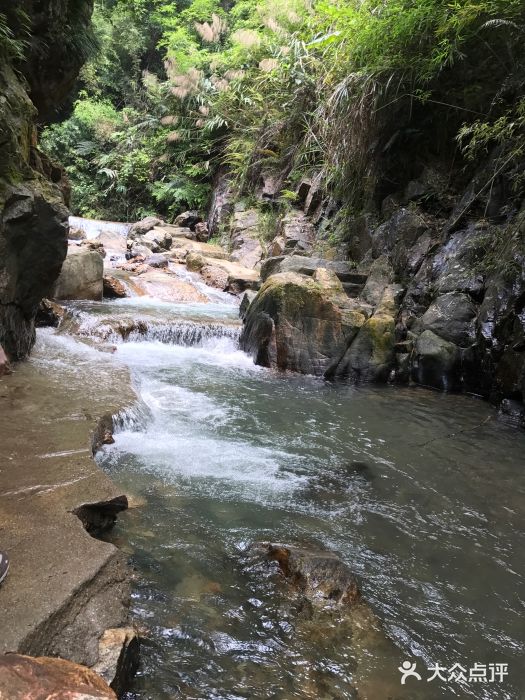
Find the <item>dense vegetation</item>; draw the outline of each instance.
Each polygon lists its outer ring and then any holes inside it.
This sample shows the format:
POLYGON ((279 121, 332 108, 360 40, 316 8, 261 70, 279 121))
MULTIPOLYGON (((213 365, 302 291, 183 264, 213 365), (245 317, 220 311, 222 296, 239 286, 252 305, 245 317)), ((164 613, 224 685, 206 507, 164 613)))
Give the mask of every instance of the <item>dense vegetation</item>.
POLYGON ((97 0, 93 20, 98 47, 83 70, 78 98, 70 118, 47 128, 41 137, 45 151, 65 164, 73 185, 73 208, 83 215, 131 220, 156 211, 168 217, 187 207, 204 207, 214 173, 221 164, 227 164, 238 188, 250 191, 264 169, 284 173, 283 196, 292 199, 295 186, 302 175, 314 172, 339 201, 357 211, 395 188, 401 171, 415 160, 402 156, 408 152, 441 156, 449 150, 459 171, 482 152, 495 153, 493 175, 506 173, 516 190, 522 190, 523 137, 525 121, 523 0, 243 0, 229 3, 216 0, 171 1, 157 0, 97 0))

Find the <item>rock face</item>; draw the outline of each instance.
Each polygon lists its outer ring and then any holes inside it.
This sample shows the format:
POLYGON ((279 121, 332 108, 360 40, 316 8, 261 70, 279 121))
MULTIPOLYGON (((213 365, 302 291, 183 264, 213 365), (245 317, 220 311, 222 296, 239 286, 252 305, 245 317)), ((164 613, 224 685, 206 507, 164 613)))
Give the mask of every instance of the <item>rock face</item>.
POLYGON ((16 11, 22 9, 40 41, 27 47, 27 59, 23 65, 24 76, 14 72, 7 57, 0 55, 0 139, 0 343, 12 359, 23 359, 34 344, 34 319, 41 299, 49 294, 59 274, 67 249, 68 213, 66 203, 69 189, 60 169, 51 164, 36 148, 35 120, 47 118, 71 90, 82 63, 82 56, 74 54, 65 43, 52 39, 66 31, 87 32, 92 6, 91 0, 72 4, 66 12, 58 0, 45 0, 39 3, 24 0, 2 9, 14 36, 21 36, 25 30, 16 11), (27 84, 30 88, 31 100, 27 91, 27 84))
POLYGON ((98 674, 88 668, 60 658, 40 657, 33 657, 16 654, 9 654, 0 657, 0 698, 12 700, 46 700, 52 698, 58 700, 70 700, 74 698, 85 700, 116 700, 116 694, 98 674))
POLYGON ((260 263, 263 256, 263 250, 260 240, 260 230, 261 226, 259 212, 253 209, 249 209, 235 212, 232 219, 230 238, 232 254, 230 260, 248 268, 256 268, 260 263))
POLYGON ((103 281, 104 267, 103 260, 99 253, 71 247, 69 253, 63 265, 61 272, 56 284, 54 295, 56 299, 65 300, 83 299, 101 301, 103 294, 103 281))

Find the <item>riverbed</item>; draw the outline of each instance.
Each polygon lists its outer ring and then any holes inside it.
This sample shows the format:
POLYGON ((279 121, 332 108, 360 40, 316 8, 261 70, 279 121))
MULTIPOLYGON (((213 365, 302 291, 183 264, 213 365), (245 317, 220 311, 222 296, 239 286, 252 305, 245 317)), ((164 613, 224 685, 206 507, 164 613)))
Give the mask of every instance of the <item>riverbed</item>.
POLYGON ((128 553, 136 572, 132 605, 133 620, 144 632, 142 666, 127 699, 214 698, 429 698, 467 697, 496 700, 520 698, 525 690, 523 605, 524 583, 525 435, 500 422, 493 407, 474 398, 411 388, 338 385, 258 368, 238 347, 237 300, 215 292, 207 304, 169 305, 146 298, 72 305, 84 329, 95 328, 102 317, 129 315, 151 320, 151 329, 121 342, 99 363, 99 351, 74 338, 43 330, 38 341, 46 346, 46 356, 80 357, 83 369, 100 383, 111 364, 129 367, 138 399, 134 409, 120 414, 114 444, 103 448, 97 459, 112 479, 141 505, 122 515, 110 539, 128 553), (399 653, 349 643, 343 631, 302 624, 272 577, 266 577, 250 564, 249 545, 260 540, 323 547, 339 553, 357 576, 365 596, 399 653), (500 682, 427 681, 430 666, 452 667, 456 663, 469 670, 475 664, 508 663, 508 676, 500 682), (411 679, 402 688, 397 668, 400 658, 416 663, 422 680, 411 679), (159 318, 173 330, 168 333, 154 330, 159 318), (198 333, 181 332, 188 324, 200 329, 198 333))

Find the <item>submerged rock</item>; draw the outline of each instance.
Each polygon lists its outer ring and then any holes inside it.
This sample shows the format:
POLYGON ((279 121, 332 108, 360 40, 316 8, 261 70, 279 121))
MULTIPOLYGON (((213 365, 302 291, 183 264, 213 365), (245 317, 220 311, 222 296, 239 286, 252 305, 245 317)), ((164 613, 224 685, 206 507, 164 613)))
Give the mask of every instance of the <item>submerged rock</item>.
POLYGON ((116 694, 96 672, 84 666, 60 658, 42 657, 33 657, 16 654, 7 654, 0 657, 0 697, 9 700, 27 700, 31 699, 40 700, 74 700, 116 700, 116 694))
POLYGON ((269 560, 276 561, 285 577, 295 586, 313 603, 317 605, 353 606, 361 600, 361 594, 356 579, 341 559, 332 552, 307 549, 285 545, 275 544, 260 545, 265 551, 269 560))

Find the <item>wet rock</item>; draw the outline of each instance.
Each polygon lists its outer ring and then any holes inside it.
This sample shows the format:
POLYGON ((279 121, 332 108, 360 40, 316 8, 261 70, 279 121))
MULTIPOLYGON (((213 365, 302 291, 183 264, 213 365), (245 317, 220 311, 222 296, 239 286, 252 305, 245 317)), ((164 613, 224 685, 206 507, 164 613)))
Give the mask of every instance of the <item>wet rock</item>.
POLYGON ((145 264, 151 267, 160 269, 164 268, 168 268, 168 258, 162 254, 158 253, 151 255, 144 260, 145 264))
POLYGON ((477 309, 468 295, 458 292, 453 292, 441 296, 436 299, 422 317, 420 323, 423 330, 429 330, 444 339, 462 347, 466 347, 472 344, 475 340, 477 309))
POLYGON ((223 268, 215 264, 205 264, 200 267, 199 271, 203 279, 208 285, 224 291, 228 288, 228 272, 223 268))
POLYGON ((180 262, 186 262, 187 257, 191 252, 202 256, 208 258, 228 260, 230 256, 220 246, 208 243, 203 243, 179 237, 174 237, 170 254, 171 259, 180 262))
POLYGON ((420 213, 409 208, 399 208, 390 219, 375 230, 372 236, 372 248, 374 256, 377 257, 383 254, 392 252, 394 248, 402 246, 408 248, 414 245, 418 238, 428 229, 428 225, 420 213))
POLYGON ((141 296, 147 295, 158 299, 162 301, 173 302, 186 302, 207 303, 209 299, 191 283, 181 279, 177 276, 163 270, 156 270, 144 265, 145 269, 138 277, 132 276, 128 281, 129 286, 133 292, 141 296))
POLYGON ((0 698, 12 700, 51 700, 70 700, 74 698, 80 700, 116 700, 116 694, 99 675, 87 667, 59 658, 25 656, 18 654, 7 654, 0 657, 0 698))
POLYGON ((327 274, 317 280, 291 272, 273 275, 265 282, 260 291, 249 307, 241 339, 241 347, 252 355, 257 364, 321 376, 330 371, 334 364, 338 363, 365 320, 365 315, 342 292, 341 284, 333 272, 328 281, 327 274))
POLYGON ((395 319, 397 314, 399 297, 402 290, 398 285, 388 285, 384 289, 376 310, 372 316, 366 320, 335 370, 334 375, 339 378, 347 378, 353 381, 378 382, 387 382, 395 363, 395 319))
POLYGON ((0 377, 11 373, 11 370, 9 360, 2 346, 0 346, 0 377))
POLYGON ((361 594, 356 579, 345 564, 338 556, 331 552, 307 549, 285 545, 275 544, 264 544, 260 546, 266 550, 266 555, 270 561, 276 561, 285 577, 295 586, 315 605, 345 606, 352 607, 361 601, 361 594))
POLYGON ((458 346, 438 336, 430 330, 425 330, 418 338, 415 345, 413 371, 413 379, 421 384, 444 390, 455 390, 460 388, 461 355, 458 346))
POLYGON ((132 240, 144 235, 150 231, 155 227, 163 224, 164 222, 159 218, 153 216, 149 216, 133 224, 130 228, 128 234, 128 238, 132 240))
POLYGON ((525 407, 522 402, 505 398, 501 403, 499 411, 501 416, 504 421, 515 427, 525 428, 525 407))
POLYGON ((475 298, 482 294, 484 286, 484 276, 480 270, 479 263, 486 249, 487 234, 483 229, 471 225, 468 229, 456 232, 437 253, 434 257, 432 263, 432 277, 437 292, 443 294, 448 292, 457 291, 468 294, 475 298))
POLYGON ((103 276, 104 266, 103 261, 98 253, 79 249, 70 249, 55 287, 54 298, 62 300, 83 299, 101 301, 103 293, 103 276))
POLYGON ((138 635, 135 629, 131 627, 107 629, 99 641, 99 660, 92 668, 115 692, 120 698, 128 688, 138 668, 140 652, 140 643, 138 635))
POLYGON ((48 299, 43 299, 39 307, 35 323, 36 327, 58 327, 64 317, 66 312, 65 308, 48 299))
MULTIPOLYGON (((100 537, 115 525, 118 514, 128 508, 127 496, 121 495, 108 500, 95 503, 87 503, 77 507, 72 512, 79 518, 87 532, 94 537, 100 537)), ((111 439, 112 434, 111 429, 103 431, 100 429, 100 438, 94 436, 93 441, 93 447, 98 449, 103 444, 111 444, 111 440, 107 440, 108 435, 111 439)))
POLYGON ((110 275, 104 275, 103 280, 103 296, 107 298, 124 298, 128 296, 127 290, 125 286, 119 279, 114 276, 110 275))
POLYGON ((241 303, 239 309, 239 315, 242 320, 246 318, 249 308, 251 304, 257 295, 256 291, 250 290, 246 290, 242 296, 241 303))

